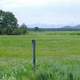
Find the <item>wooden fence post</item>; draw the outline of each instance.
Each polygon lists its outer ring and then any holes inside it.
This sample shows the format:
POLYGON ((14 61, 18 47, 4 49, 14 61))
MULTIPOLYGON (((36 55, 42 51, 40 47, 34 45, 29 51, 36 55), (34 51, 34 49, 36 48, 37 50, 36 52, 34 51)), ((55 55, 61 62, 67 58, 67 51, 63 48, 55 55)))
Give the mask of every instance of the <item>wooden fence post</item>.
POLYGON ((32 40, 32 66, 34 71, 35 71, 36 65, 36 54, 35 56, 36 48, 36 41, 34 40, 32 40))

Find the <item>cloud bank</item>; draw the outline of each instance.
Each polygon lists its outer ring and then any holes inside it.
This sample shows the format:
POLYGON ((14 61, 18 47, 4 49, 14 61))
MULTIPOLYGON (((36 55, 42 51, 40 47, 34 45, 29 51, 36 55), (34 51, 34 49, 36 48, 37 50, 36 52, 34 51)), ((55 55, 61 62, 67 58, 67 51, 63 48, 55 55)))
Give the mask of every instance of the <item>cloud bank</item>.
POLYGON ((79 24, 80 22, 80 8, 79 10, 80 6, 80 1, 78 0, 4 0, 0 1, 0 9, 3 9, 4 10, 13 12, 15 14, 19 21, 19 23, 25 22, 27 24, 41 23, 56 24, 79 24))

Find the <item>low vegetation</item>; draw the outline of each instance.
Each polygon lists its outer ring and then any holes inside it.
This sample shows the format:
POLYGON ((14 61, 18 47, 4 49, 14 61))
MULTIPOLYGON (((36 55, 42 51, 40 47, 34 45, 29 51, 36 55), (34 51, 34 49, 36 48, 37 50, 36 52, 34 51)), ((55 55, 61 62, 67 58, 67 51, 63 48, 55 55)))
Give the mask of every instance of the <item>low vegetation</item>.
POLYGON ((8 35, 0 36, 0 79, 3 80, 80 80, 80 36, 78 35, 70 35, 73 33, 79 33, 77 32, 29 32, 29 34, 27 35, 8 35), (32 68, 32 46, 31 40, 35 38, 37 46, 36 53, 37 62, 36 67, 36 71, 34 72, 32 68))

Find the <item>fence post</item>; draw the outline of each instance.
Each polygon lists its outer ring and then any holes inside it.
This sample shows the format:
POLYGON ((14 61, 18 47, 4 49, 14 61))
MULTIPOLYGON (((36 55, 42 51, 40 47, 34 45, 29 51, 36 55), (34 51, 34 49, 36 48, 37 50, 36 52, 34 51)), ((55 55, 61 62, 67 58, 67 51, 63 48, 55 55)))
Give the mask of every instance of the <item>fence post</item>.
POLYGON ((34 40, 32 40, 32 66, 34 71, 35 71, 36 65, 36 54, 35 56, 36 48, 36 41, 34 40))

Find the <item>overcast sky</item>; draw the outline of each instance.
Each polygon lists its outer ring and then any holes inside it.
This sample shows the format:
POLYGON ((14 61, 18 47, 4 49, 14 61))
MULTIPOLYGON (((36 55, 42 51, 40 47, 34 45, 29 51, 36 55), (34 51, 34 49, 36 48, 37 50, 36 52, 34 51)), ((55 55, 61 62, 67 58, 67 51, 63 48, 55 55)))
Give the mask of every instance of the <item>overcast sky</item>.
POLYGON ((32 24, 40 23, 47 24, 68 24, 66 25, 80 24, 80 0, 0 0, 0 9, 7 11, 9 11, 13 12, 18 19, 20 25, 21 23, 32 24))

